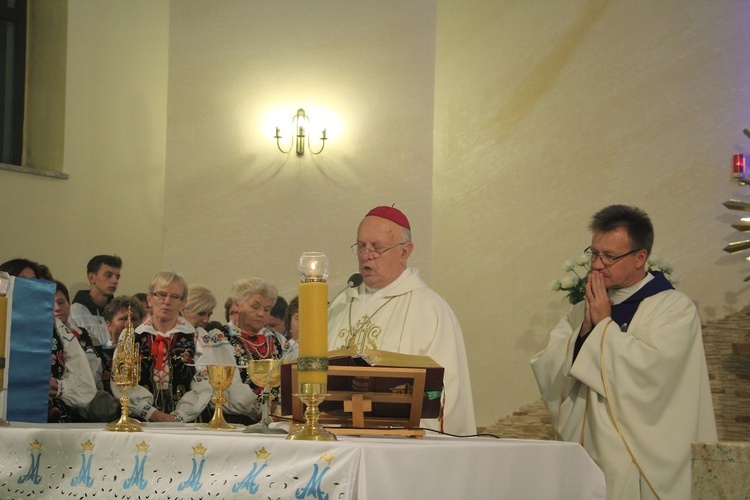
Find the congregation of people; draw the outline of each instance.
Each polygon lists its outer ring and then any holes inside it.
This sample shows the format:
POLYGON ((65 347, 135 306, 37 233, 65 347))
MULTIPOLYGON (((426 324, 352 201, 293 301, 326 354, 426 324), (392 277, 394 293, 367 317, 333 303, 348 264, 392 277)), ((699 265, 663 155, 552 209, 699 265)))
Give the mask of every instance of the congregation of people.
MULTIPOLYGON (((209 384, 206 366, 197 364, 202 357, 205 363, 219 362, 245 365, 249 359, 296 360, 298 329, 297 299, 292 300, 292 309, 273 285, 259 278, 237 280, 226 305, 226 322, 209 321, 218 302, 210 289, 202 285, 188 285, 180 274, 165 271, 157 274, 149 285, 147 292, 130 295, 116 295, 123 266, 122 259, 115 255, 97 255, 88 262, 86 275, 91 288, 77 292, 72 301, 67 286, 54 278, 48 267, 28 259, 16 258, 0 264, 0 271, 19 278, 48 280, 55 284, 53 313, 50 387, 48 401, 48 422, 110 422, 119 416, 122 391, 111 380, 112 364, 122 332, 130 323, 133 329, 141 360, 140 384, 129 393, 131 414, 140 420, 158 422, 188 422, 210 418, 212 389, 209 384)), ((236 371, 237 382, 229 389, 230 401, 225 408, 226 419, 239 423, 250 424, 260 420, 261 410, 258 395, 264 388, 251 382, 245 372, 236 371)))
MULTIPOLYGON (((550 333, 548 345, 530 361, 557 439, 580 443, 606 475, 607 498, 686 498, 690 485, 690 442, 716 440, 716 429, 697 309, 689 298, 675 290, 662 274, 648 269, 646 263, 654 241, 653 225, 647 214, 634 206, 612 205, 597 212, 591 222, 592 241, 585 251, 590 266, 585 295, 550 333)), ((210 321, 218 300, 206 286, 188 285, 179 273, 158 272, 142 297, 116 295, 123 261, 114 255, 98 255, 87 264, 88 289, 78 292, 71 303, 66 285, 56 282, 49 404, 50 422, 109 421, 117 415, 120 389, 108 379, 120 334, 130 320, 141 359, 140 384, 130 394, 130 408, 135 418, 156 422, 188 422, 210 418, 212 392, 206 366, 213 363, 246 366, 253 360, 293 361, 298 357, 299 299, 285 301, 274 285, 260 278, 238 278, 224 304, 225 322, 210 321)), ((361 278, 333 298, 328 307, 328 348, 364 353, 373 350, 428 356, 444 368, 440 417, 420 422, 423 428, 464 436, 477 433, 468 362, 461 327, 449 304, 420 278, 418 270, 407 265, 414 248, 408 217, 395 207, 379 206, 369 211, 360 221, 352 248, 361 278)), ((247 370, 236 370, 222 411, 229 422, 251 424, 261 419, 261 394, 271 377, 260 381, 247 370)), ((19 277, 53 280, 50 269, 29 260, 15 259, 0 265, 0 270, 19 277)), ((280 388, 271 387, 277 401, 280 388)))
MULTIPOLYGON (((14 259, 0 265, 0 270, 17 277, 54 281, 56 285, 48 421, 53 422, 107 422, 117 418, 122 389, 109 380, 120 336, 128 321, 132 324, 141 367, 139 384, 128 393, 131 415, 143 421, 160 422, 208 421, 212 413, 212 392, 207 367, 212 364, 228 364, 244 367, 255 361, 293 362, 298 358, 299 322, 299 298, 287 302, 272 283, 260 278, 244 278, 236 280, 224 305, 225 322, 211 320, 218 301, 210 289, 200 284, 188 284, 180 274, 169 271, 158 272, 144 293, 131 296, 116 295, 124 263, 117 255, 97 255, 89 260, 85 271, 90 289, 78 291, 71 301, 67 286, 53 278, 50 268, 27 259, 14 259)), ((422 421, 421 425, 435 430, 472 436, 477 430, 462 331, 449 305, 419 278, 418 271, 406 265, 413 248, 410 225, 405 215, 396 208, 382 206, 369 211, 361 222, 353 250, 363 282, 339 294, 331 304, 329 311, 330 349, 345 347, 361 353, 374 349, 429 356, 445 368, 441 418, 422 421)), ((228 422, 248 425, 258 422, 262 416, 261 395, 268 384, 274 403, 281 397, 277 377, 259 378, 249 369, 235 370, 232 385, 227 389, 223 415, 228 422)))

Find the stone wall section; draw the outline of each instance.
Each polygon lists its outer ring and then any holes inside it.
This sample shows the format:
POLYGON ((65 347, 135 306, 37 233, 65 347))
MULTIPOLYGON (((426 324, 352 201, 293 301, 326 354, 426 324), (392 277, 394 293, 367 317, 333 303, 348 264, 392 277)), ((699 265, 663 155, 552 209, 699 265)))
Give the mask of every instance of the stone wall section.
POLYGON ((703 326, 703 336, 717 426, 719 441, 750 441, 750 307, 703 326))

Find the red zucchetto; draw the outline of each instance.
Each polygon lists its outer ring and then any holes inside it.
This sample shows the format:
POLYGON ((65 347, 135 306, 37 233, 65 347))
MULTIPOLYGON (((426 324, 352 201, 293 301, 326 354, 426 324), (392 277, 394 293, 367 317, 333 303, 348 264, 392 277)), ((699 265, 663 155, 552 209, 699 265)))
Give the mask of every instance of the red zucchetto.
POLYGON ((407 229, 411 229, 407 217, 399 210, 392 206, 379 206, 369 211, 365 216, 374 216, 383 218, 391 221, 407 229))

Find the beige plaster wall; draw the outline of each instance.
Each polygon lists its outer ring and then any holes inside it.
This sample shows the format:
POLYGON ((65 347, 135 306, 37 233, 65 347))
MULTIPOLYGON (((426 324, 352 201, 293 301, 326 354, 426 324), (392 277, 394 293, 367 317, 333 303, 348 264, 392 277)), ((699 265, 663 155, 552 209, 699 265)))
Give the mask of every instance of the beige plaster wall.
MULTIPOLYGON (((63 180, 0 170, 0 262, 17 257, 31 258, 49 265, 55 276, 72 288, 88 287, 85 278, 85 266, 91 256, 101 253, 118 253, 125 261, 120 290, 125 294, 143 290, 154 273, 161 268, 163 195, 166 123, 167 47, 169 5, 164 1, 99 2, 95 0, 71 0, 68 4, 68 28, 65 79, 47 81, 49 92, 42 86, 30 99, 45 99, 52 95, 64 95, 64 144, 63 170, 70 178, 63 180)), ((42 123, 49 109, 44 106, 32 106, 31 122, 42 123)))
MULTIPOLYGON (((429 0, 412 1, 352 2, 341 0, 311 2, 299 0, 274 3, 272 9, 264 2, 183 0, 171 3, 164 266, 183 273, 190 283, 207 284, 223 303, 237 277, 260 276, 276 284, 287 300, 296 295, 298 286, 297 261, 303 251, 325 251, 331 260, 330 295, 334 296, 358 267, 349 247, 356 239, 356 226, 367 211, 374 206, 394 203, 411 217, 416 248, 413 262, 429 279, 431 246, 432 123, 434 75, 435 3, 429 0), (286 128, 299 107, 304 108, 314 124, 324 122, 330 138, 320 156, 283 155, 274 142, 275 124, 286 128), (276 122, 268 117, 276 114, 284 118, 276 122)), ((223 317, 223 309, 218 307, 216 316, 223 317)))
POLYGON ((539 397, 527 360, 546 344, 547 333, 568 308, 561 292, 551 293, 549 283, 562 275, 562 261, 579 256, 591 240, 585 225, 596 210, 611 203, 635 204, 650 212, 656 228, 654 254, 671 261, 682 281, 678 288, 694 298, 704 319, 713 319, 744 307, 750 297, 748 285, 742 281, 750 269, 742 257, 721 252, 726 243, 743 237, 728 225, 742 215, 723 208, 722 201, 748 191, 729 180, 732 153, 750 151, 750 140, 740 132, 750 125, 747 61, 750 4, 739 0, 722 2, 585 1, 555 2, 536 0, 524 2, 438 1, 433 238, 433 282, 455 309, 464 327, 479 424, 483 425, 539 397))

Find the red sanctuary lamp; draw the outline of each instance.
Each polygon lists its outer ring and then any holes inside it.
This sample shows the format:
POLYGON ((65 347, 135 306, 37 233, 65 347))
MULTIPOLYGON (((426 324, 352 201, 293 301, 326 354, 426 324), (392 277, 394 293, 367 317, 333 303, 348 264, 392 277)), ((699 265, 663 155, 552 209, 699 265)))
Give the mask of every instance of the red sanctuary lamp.
POLYGON ((746 176, 746 167, 745 156, 742 154, 733 154, 733 178, 744 179, 746 176))

